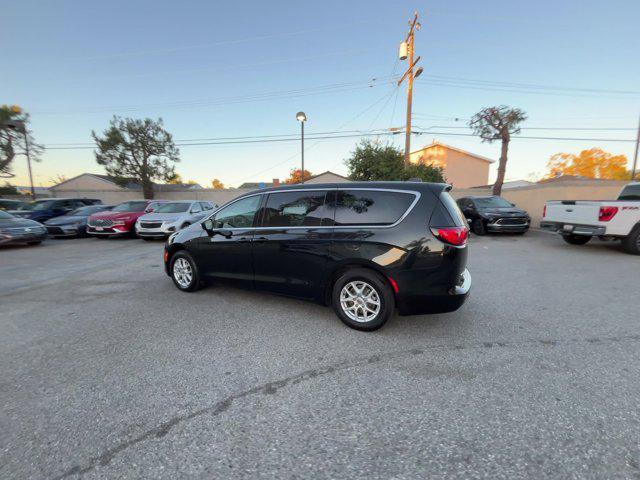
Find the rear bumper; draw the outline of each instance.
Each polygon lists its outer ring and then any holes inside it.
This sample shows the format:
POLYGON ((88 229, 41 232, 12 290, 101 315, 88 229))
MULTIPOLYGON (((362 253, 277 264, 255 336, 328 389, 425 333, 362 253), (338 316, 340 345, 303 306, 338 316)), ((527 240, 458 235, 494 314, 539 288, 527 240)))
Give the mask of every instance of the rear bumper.
POLYGON ((418 296, 420 295, 404 296, 398 299, 398 309, 400 315, 412 315, 432 313, 445 313, 454 311, 460 308, 466 300, 469 294, 472 283, 472 279, 469 271, 465 268, 463 272, 458 277, 457 283, 448 288, 448 293, 444 295, 430 295, 418 296))
POLYGON ((594 225, 579 225, 562 222, 543 221, 539 224, 541 229, 554 232, 561 234, 567 234, 591 236, 601 236, 606 235, 606 227, 594 225))

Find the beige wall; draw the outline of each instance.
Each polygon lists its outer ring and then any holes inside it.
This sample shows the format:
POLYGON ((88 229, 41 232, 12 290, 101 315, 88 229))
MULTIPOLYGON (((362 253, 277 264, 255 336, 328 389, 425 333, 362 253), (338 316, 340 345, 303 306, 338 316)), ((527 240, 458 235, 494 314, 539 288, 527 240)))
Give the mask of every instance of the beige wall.
POLYGON ((470 155, 436 144, 410 154, 410 162, 417 163, 429 164, 443 168, 446 181, 458 188, 466 188, 480 185, 484 185, 488 183, 490 163, 486 161, 470 155))
MULTIPOLYGON (((205 200, 221 205, 234 198, 250 191, 249 189, 201 189, 199 190, 192 190, 165 192, 155 192, 155 198, 161 200, 205 200)), ((129 200, 142 199, 142 191, 110 190, 71 190, 63 189, 64 185, 60 188, 55 190, 54 196, 60 198, 96 198, 101 200, 106 204, 114 204, 129 200)))
MULTIPOLYGON (((502 195, 507 200, 528 211, 532 218, 533 225, 537 227, 541 219, 544 203, 549 200, 614 200, 627 181, 607 181, 573 180, 571 181, 539 184, 503 190, 502 195)), ((155 198, 169 200, 207 200, 221 205, 234 198, 250 191, 249 189, 204 189, 198 190, 171 192, 157 192, 155 198)), ((133 192, 121 190, 65 190, 61 188, 55 190, 54 197, 89 198, 99 198, 106 204, 114 204, 129 200, 142 199, 142 192, 133 192)), ((473 196, 491 195, 491 189, 467 189, 453 187, 452 196, 457 199, 466 196, 473 196)))
MULTIPOLYGON (((532 218, 532 225, 537 228, 541 219, 545 202, 551 200, 611 200, 616 199, 621 190, 628 182, 624 181, 573 180, 570 181, 536 184, 530 186, 514 188, 502 191, 502 196, 519 207, 527 211, 532 218)), ((491 195, 491 189, 458 189, 454 188, 451 195, 456 199, 472 195, 476 196, 491 195)))

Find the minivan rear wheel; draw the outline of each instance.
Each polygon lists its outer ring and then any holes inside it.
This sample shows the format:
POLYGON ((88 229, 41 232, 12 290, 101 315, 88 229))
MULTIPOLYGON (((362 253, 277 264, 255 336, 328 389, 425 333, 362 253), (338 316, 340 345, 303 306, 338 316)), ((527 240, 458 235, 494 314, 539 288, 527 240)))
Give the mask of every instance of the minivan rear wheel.
POLYGON ((365 331, 373 331, 383 326, 393 314, 395 306, 394 295, 386 281, 378 274, 369 269, 355 268, 343 273, 334 284, 332 292, 332 305, 334 310, 343 323, 352 328, 365 331))
POLYGON ((199 274, 196 264, 192 256, 187 251, 179 251, 174 254, 171 260, 171 276, 174 283, 180 290, 190 292, 198 290, 201 285, 199 274))

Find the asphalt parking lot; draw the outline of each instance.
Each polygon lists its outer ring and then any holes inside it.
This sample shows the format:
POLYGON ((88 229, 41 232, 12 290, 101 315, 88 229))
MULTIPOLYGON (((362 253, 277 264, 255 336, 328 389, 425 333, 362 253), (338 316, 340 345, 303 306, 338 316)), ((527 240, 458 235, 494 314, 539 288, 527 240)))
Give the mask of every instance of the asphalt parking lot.
POLYGON ((48 240, 40 247, 0 249, 0 478, 450 478, 640 478, 640 297, 638 289, 640 258, 622 253, 619 247, 598 242, 575 248, 544 232, 530 232, 525 236, 472 238, 469 265, 474 283, 469 302, 455 314, 393 318, 381 331, 366 334, 346 328, 328 307, 215 285, 191 295, 177 291, 162 269, 162 243, 133 240, 48 240))

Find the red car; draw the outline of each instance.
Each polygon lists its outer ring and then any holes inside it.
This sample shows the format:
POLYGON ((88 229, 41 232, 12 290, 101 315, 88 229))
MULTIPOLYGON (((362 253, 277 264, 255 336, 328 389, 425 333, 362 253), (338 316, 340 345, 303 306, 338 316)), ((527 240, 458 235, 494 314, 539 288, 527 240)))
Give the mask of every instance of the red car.
POLYGON ((136 237, 135 227, 136 219, 146 213, 153 212, 162 201, 152 200, 133 200, 119 204, 109 211, 100 212, 90 216, 87 221, 86 233, 90 235, 98 237, 131 235, 130 236, 136 237))

